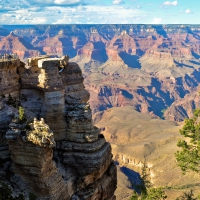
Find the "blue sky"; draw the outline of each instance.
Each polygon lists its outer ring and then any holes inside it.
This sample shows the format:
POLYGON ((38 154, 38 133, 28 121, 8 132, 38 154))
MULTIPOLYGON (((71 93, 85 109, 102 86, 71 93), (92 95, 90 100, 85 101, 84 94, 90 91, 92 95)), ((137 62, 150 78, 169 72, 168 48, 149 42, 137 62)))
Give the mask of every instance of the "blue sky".
POLYGON ((0 24, 50 24, 200 24, 200 0, 179 0, 175 1, 161 0, 16 0, 0 0, 0 24))

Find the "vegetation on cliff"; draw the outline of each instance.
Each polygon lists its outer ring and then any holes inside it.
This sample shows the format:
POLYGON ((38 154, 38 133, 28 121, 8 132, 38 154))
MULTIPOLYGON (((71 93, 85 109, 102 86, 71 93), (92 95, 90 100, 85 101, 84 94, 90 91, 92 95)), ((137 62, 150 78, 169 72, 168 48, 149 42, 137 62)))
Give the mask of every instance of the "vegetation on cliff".
POLYGON ((21 106, 19 106, 19 111, 18 109, 19 117, 20 122, 23 122, 25 119, 25 112, 23 107, 21 106))
POLYGON ((175 155, 179 165, 184 173, 189 170, 191 170, 197 172, 197 173, 200 172, 200 120, 199 122, 200 116, 200 109, 196 109, 194 112, 194 117, 190 119, 185 119, 185 123, 183 127, 180 131, 181 135, 182 135, 186 138, 184 139, 179 141, 177 145, 182 149, 181 151, 177 151, 175 155))
MULTIPOLYGON (((27 138, 26 136, 27 141, 32 142, 34 144, 45 147, 54 147, 55 145, 54 137, 53 133, 50 129, 48 125, 45 123, 43 118, 40 119, 42 120, 38 120, 35 118, 33 122, 28 125, 30 128, 30 129, 27 133, 27 138)), ((23 117, 22 118, 23 120, 23 117)))
MULTIPOLYGON (((177 145, 177 146, 181 148, 181 150, 177 151, 175 154, 178 164, 183 172, 184 173, 185 173, 190 170, 191 170, 198 173, 200 172, 200 109, 196 109, 195 111, 194 109, 194 114, 193 118, 189 119, 185 119, 185 122, 182 129, 180 130, 180 134, 184 136, 185 138, 179 141, 177 145)), ((155 199, 155 200, 159 199, 160 200, 168 198, 165 194, 164 190, 161 188, 153 188, 151 183, 149 180, 149 175, 147 171, 147 167, 145 163, 144 163, 142 168, 141 179, 141 184, 137 186, 138 191, 139 189, 139 195, 135 192, 131 198, 131 200, 139 200, 137 199, 146 200, 155 199)), ((197 198, 193 193, 193 190, 188 191, 190 192, 185 192, 175 200, 195 200, 200 199, 200 194, 197 198)))
POLYGON ((25 199, 23 194, 21 192, 19 195, 15 197, 12 196, 12 192, 11 187, 10 187, 6 184, 4 182, 0 181, 0 200, 23 200, 25 199))
MULTIPOLYGON (((5 183, 1 181, 0 182, 0 200, 25 200, 25 196, 21 193, 20 192, 17 196, 13 197, 12 190, 10 186, 5 183)), ((28 200, 36 200, 37 198, 38 197, 34 194, 30 192, 28 196, 28 200)))
MULTIPOLYGON (((193 118, 189 119, 185 119, 184 127, 180 130, 180 134, 184 136, 185 138, 179 141, 177 145, 178 147, 182 148, 182 150, 175 153, 176 161, 177 159, 178 164, 183 172, 184 173, 185 173, 190 170, 191 170, 198 173, 200 172, 200 109, 195 109, 193 118)), ((192 190, 189 191, 191 192, 186 193, 186 192, 176 200, 189 200, 187 199, 195 200, 200 199, 200 195, 199 194, 197 198, 195 198, 192 190)))
POLYGON ((184 192, 183 195, 182 195, 175 200, 196 200, 200 199, 200 196, 196 197, 198 198, 194 197, 193 191, 191 190, 188 192, 184 192))
POLYGON ((130 200, 163 200, 167 198, 163 189, 164 188, 158 187, 160 188, 154 188, 153 185, 150 180, 150 175, 148 171, 148 167, 145 160, 142 166, 141 178, 140 183, 139 185, 135 185, 135 187, 138 192, 139 193, 134 192, 134 193, 130 200))
MULTIPOLYGON (((7 98, 6 97, 6 101, 7 105, 14 106, 12 107, 18 108, 20 106, 20 102, 15 99, 17 98, 14 98, 9 94, 7 98)), ((4 94, 2 97, 5 98, 4 94)))

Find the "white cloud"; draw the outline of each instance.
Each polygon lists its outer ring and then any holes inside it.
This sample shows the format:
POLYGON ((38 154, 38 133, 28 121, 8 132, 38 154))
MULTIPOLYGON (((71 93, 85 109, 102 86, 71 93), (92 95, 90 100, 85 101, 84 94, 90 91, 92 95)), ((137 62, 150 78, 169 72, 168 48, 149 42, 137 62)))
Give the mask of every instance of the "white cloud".
POLYGON ((31 3, 44 4, 42 3, 50 4, 54 1, 52 0, 44 0, 46 1, 42 0, 32 0, 31 3))
POLYGON ((169 6, 177 6, 178 5, 178 1, 172 1, 174 2, 167 1, 163 3, 164 5, 169 6))
POLYGON ((1 15, 0 22, 0 24, 45 24, 47 22, 47 18, 45 17, 31 16, 31 14, 23 13, 19 13, 21 14, 15 14, 17 15, 11 14, 5 14, 1 15))
POLYGON ((54 3, 57 4, 73 4, 80 3, 80 0, 54 0, 54 3))
POLYGON ((15 16, 17 20, 22 20, 22 16, 18 14, 18 15, 15 16))
POLYGON ((45 24, 47 21, 48 20, 44 17, 40 18, 42 17, 35 17, 33 18, 28 18, 30 19, 26 18, 27 19, 23 22, 26 24, 26 23, 35 24, 45 24))
POLYGON ((72 12, 74 13, 78 11, 77 10, 76 8, 72 8, 71 11, 72 12))
POLYGON ((75 24, 84 24, 80 21, 76 21, 75 24))
POLYGON ((75 15, 74 18, 83 18, 85 16, 81 15, 75 15))
POLYGON ((73 21, 69 18, 62 18, 64 19, 59 19, 55 22, 51 23, 54 24, 62 24, 71 23, 73 21))
POLYGON ((185 12, 186 14, 190 14, 191 12, 190 8, 189 10, 188 8, 185 12))
POLYGON ((28 10, 26 9, 21 9, 14 12, 20 14, 28 13, 28 10))
POLYGON ((116 5, 123 3, 123 0, 113 0, 113 2, 112 3, 116 5))
POLYGON ((45 24, 47 21, 48 20, 44 17, 35 17, 37 18, 33 18, 31 22, 33 24, 45 24))
POLYGON ((29 11, 33 11, 36 12, 41 11, 41 8, 39 7, 31 7, 27 10, 29 11))
POLYGON ((141 20, 145 18, 147 19, 146 14, 143 10, 139 9, 132 8, 128 8, 118 5, 113 6, 95 5, 70 6, 62 6, 58 5, 56 6, 34 7, 27 9, 23 8, 16 10, 12 10, 6 13, 0 13, 0 24, 42 24, 46 23, 51 24, 74 24, 78 22, 82 24, 92 23, 97 24, 104 24, 102 23, 114 24, 121 23, 119 24, 128 23, 136 23, 136 19, 136 18, 141 19, 137 23, 141 23, 141 20), (120 15, 118 14, 120 9, 120 15), (61 11, 62 15, 59 13, 61 11), (51 14, 54 13, 54 15, 51 14))
POLYGON ((161 24, 162 20, 162 18, 160 18, 154 17, 153 20, 152 24, 161 24))

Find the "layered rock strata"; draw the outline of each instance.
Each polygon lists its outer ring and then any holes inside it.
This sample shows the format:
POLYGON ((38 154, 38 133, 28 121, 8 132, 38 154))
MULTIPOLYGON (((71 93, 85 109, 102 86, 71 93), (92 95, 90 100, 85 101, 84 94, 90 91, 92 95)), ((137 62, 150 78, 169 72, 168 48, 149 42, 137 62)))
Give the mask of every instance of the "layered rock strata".
MULTIPOLYGON (((22 106, 25 110, 25 114, 27 119, 23 124, 11 121, 12 117, 18 117, 17 109, 13 108, 13 113, 6 124, 6 129, 2 134, 6 135, 11 155, 13 172, 22 179, 30 190, 37 195, 39 199, 100 199, 115 200, 114 192, 116 188, 116 167, 112 160, 111 145, 105 141, 104 136, 100 134, 99 129, 93 125, 91 110, 88 102, 89 98, 89 94, 84 88, 82 72, 76 63, 69 63, 67 55, 60 58, 37 57, 28 60, 29 67, 25 66, 21 63, 15 66, 18 72, 17 77, 20 78, 20 86, 17 90, 18 98, 22 106), (41 117, 41 121, 36 120, 41 117)), ((7 106, 5 101, 1 100, 1 107, 7 106)))
POLYGON ((20 65, 21 64, 19 59, 10 59, 4 60, 0 59, 0 95, 7 95, 9 94, 13 96, 14 97, 18 97, 19 95, 19 90, 20 86, 19 81, 19 74, 17 74, 17 69, 20 65))
POLYGON ((32 46, 32 45, 22 38, 16 35, 12 32, 10 32, 10 34, 5 37, 2 38, 0 44, 0 53, 2 54, 9 53, 11 52, 16 54, 22 59, 32 56, 38 56, 40 53, 40 51, 36 48, 32 46))
POLYGON ((6 159, 9 158, 9 153, 7 143, 6 145, 5 133, 12 118, 16 112, 16 110, 13 106, 7 105, 12 102, 8 102, 9 100, 19 99, 19 92, 20 88, 19 79, 19 74, 17 73, 17 69, 21 64, 20 60, 18 59, 0 59, 0 158, 6 159), (11 98, 9 99, 12 95, 12 99, 11 98))
POLYGON ((39 123, 34 121, 34 124, 30 131, 26 129, 24 124, 12 123, 9 125, 9 129, 6 134, 6 138, 9 145, 9 149, 11 153, 11 158, 13 162, 13 171, 21 177, 28 183, 30 187, 38 197, 38 198, 51 200, 58 199, 63 199, 63 195, 67 199, 69 199, 69 195, 67 193, 67 186, 64 181, 56 166, 55 162, 52 160, 53 156, 53 152, 52 147, 55 146, 55 143, 52 132, 45 123, 44 124, 41 119, 39 123), (38 126, 33 126, 37 123, 40 125, 38 126))

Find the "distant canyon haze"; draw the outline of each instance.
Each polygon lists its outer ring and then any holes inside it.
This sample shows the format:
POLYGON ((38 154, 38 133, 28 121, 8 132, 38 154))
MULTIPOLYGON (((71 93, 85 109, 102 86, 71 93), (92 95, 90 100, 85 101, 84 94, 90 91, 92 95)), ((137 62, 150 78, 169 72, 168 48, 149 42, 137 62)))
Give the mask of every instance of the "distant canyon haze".
POLYGON ((200 81, 200 25, 128 25, 15 25, 1 25, 0 30, 0 54, 16 53, 27 65, 27 58, 42 55, 48 55, 52 57, 57 57, 68 54, 71 62, 76 62, 81 68, 84 78, 84 84, 90 95, 90 105, 93 115, 93 121, 100 129, 112 146, 114 158, 119 164, 118 180, 117 199, 129 199, 132 193, 131 183, 133 174, 124 172, 121 167, 126 167, 127 169, 140 172, 141 163, 146 159, 150 171, 152 183, 156 186, 171 187, 177 189, 166 190, 169 199, 174 199, 185 191, 182 186, 194 187, 194 191, 199 192, 199 179, 193 172, 183 176, 177 165, 173 154, 178 150, 176 143, 180 138, 179 130, 185 118, 192 118, 194 109, 200 107, 200 97, 199 93, 200 81))

